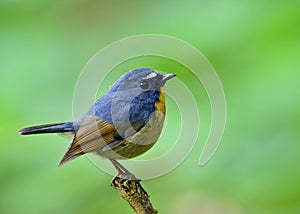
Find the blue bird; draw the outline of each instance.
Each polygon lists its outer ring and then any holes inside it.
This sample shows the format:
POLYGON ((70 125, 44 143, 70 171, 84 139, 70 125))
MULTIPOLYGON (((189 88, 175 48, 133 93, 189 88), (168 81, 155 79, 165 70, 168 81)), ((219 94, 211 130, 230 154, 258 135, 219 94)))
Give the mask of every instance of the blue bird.
POLYGON ((110 160, 118 172, 118 176, 127 176, 131 174, 116 160, 133 158, 144 153, 154 145, 160 136, 163 126, 166 111, 165 106, 165 99, 164 86, 166 81, 177 75, 169 74, 163 75, 149 68, 139 68, 126 73, 112 85, 106 94, 96 101, 94 105, 89 109, 87 113, 80 118, 72 122, 50 124, 28 127, 19 131, 20 134, 24 135, 50 133, 73 133, 74 137, 72 142, 60 162, 59 166, 84 154, 92 152, 110 160))

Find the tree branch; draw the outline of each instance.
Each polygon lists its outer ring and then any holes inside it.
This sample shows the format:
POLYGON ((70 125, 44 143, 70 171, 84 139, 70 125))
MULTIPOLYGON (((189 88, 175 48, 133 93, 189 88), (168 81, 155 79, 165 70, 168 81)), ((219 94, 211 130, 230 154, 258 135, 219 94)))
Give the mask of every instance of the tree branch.
POLYGON ((150 197, 141 185, 139 180, 126 179, 122 179, 118 177, 117 177, 115 178, 114 178, 111 184, 112 186, 113 187, 119 190, 122 198, 127 201, 137 214, 156 214, 159 212, 158 211, 154 209, 150 201, 149 197, 150 197))

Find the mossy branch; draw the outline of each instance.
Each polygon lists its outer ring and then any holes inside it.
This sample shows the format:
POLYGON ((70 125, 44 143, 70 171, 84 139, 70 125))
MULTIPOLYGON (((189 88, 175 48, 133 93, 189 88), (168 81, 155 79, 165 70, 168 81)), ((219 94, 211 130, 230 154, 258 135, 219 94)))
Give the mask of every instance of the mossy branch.
POLYGON ((156 214, 159 212, 158 211, 154 209, 150 201, 150 197, 141 185, 139 180, 126 179, 122 179, 118 177, 116 177, 112 182, 112 186, 120 191, 121 197, 129 203, 131 207, 135 210, 136 213, 141 214, 156 214))

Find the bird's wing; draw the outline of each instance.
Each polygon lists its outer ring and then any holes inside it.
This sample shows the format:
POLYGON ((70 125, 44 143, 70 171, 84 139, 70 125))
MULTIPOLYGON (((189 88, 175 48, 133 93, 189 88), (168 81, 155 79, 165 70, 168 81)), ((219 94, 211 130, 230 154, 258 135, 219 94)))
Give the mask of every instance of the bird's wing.
MULTIPOLYGON (((79 128, 76 132, 72 142, 69 147, 67 151, 61 160, 59 166, 84 154, 100 149, 105 152, 111 149, 113 149, 119 145, 123 142, 123 137, 118 134, 114 125, 107 122, 94 117, 94 116, 90 115, 83 121, 79 128)), ((144 125, 145 121, 141 120, 130 125, 135 131, 139 131, 144 125)))
POLYGON ((65 154, 58 165, 60 166, 65 163, 86 153, 94 151, 103 147, 112 142, 114 138, 114 135, 116 131, 115 126, 103 120, 98 119, 93 116, 88 116, 83 122, 78 129, 75 134, 73 141, 65 154))
MULTIPOLYGON (((119 145, 123 143, 124 138, 122 136, 121 137, 117 131, 114 133, 114 137, 115 141, 112 142, 105 145, 106 146, 101 147, 101 151, 105 152, 109 150, 111 150, 119 146, 119 145)), ((130 133, 128 133, 126 134, 133 135, 141 129, 144 125, 145 121, 143 120, 130 124, 131 126, 130 133)), ((131 136, 126 136, 129 137, 131 136)), ((126 137, 125 138, 126 140, 126 137)))

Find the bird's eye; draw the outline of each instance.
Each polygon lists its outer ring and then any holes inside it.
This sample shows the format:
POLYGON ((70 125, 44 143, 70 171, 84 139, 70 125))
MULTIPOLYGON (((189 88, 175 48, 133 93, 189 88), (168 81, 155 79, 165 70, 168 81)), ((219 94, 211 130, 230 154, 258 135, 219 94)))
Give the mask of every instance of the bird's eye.
POLYGON ((140 88, 144 90, 148 89, 149 88, 149 84, 148 81, 144 80, 140 82, 140 88))

